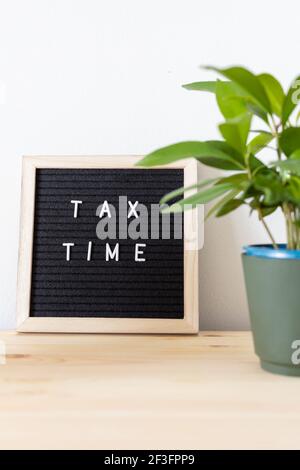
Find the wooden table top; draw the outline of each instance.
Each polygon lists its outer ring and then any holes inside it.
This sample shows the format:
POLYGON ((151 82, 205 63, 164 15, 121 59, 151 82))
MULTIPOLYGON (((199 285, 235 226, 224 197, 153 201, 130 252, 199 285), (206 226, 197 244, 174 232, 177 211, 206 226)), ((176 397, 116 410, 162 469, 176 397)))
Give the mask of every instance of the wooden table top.
POLYGON ((53 335, 0 333, 0 449, 192 449, 265 449, 300 448, 300 379, 277 376, 262 371, 254 354, 251 337, 247 332, 206 332, 196 336, 81 335, 53 335))

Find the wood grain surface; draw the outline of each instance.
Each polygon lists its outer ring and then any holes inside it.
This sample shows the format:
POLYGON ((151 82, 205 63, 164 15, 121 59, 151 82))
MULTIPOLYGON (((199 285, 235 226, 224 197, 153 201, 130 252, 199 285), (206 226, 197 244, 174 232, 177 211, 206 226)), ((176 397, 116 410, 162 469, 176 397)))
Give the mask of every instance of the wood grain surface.
POLYGON ((206 332, 196 336, 76 335, 22 334, 0 333, 0 449, 241 449, 300 449, 300 379, 272 375, 262 371, 254 354, 251 337, 247 332, 206 332))

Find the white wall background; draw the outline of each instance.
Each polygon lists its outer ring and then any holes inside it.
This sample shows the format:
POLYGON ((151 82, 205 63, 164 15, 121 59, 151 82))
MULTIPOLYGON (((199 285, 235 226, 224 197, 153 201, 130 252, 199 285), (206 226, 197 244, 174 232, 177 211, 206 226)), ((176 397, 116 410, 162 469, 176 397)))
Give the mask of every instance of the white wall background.
MULTIPOLYGON (((216 124, 220 119, 212 96, 185 91, 179 86, 185 82, 213 77, 197 67, 201 64, 229 65, 243 64, 258 72, 273 71, 287 86, 299 71, 299 30, 300 4, 298 0, 287 0, 283 2, 253 0, 249 3, 236 0, 109 0, 0 0, 0 150, 1 160, 0 193, 1 215, 0 248, 0 328, 14 328, 21 160, 22 154, 143 154, 159 146, 185 139, 207 139, 217 137, 216 124)), ((209 222, 206 227, 206 242, 201 257, 200 299, 202 328, 223 329, 242 329, 248 327, 248 316, 239 255, 243 244, 266 241, 265 234, 254 218, 248 219, 246 212, 241 211, 228 218, 209 222)), ((284 233, 279 217, 272 218, 271 226, 279 241, 283 239, 284 233)))

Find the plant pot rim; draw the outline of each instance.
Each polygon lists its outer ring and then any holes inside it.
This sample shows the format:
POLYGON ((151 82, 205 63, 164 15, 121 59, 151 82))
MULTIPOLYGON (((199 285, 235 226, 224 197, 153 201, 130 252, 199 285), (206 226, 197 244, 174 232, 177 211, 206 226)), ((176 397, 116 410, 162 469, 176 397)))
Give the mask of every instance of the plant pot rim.
POLYGON ((285 244, 278 244, 279 249, 275 249, 271 244, 257 244, 255 245, 249 245, 243 247, 243 254, 247 256, 251 256, 268 259, 295 259, 300 260, 300 250, 288 250, 285 244))

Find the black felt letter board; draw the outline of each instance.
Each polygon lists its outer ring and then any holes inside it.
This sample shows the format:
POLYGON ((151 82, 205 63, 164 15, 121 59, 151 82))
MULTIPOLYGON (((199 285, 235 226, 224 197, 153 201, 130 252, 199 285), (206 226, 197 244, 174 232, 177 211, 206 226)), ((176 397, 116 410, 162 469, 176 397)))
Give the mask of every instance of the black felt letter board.
MULTIPOLYGON (((171 169, 143 170, 137 169, 37 169, 36 176, 35 213, 30 317, 99 317, 132 318, 183 318, 184 305, 183 272, 183 256, 184 252, 182 239, 156 240, 118 240, 118 234, 116 240, 98 240, 95 229, 100 218, 96 214, 97 207, 106 200, 117 208, 120 196, 125 196, 133 202, 137 200, 149 208, 151 204, 157 203, 164 194, 183 185, 183 169, 171 169), (105 246, 108 242, 112 247, 119 242, 119 261, 105 261, 105 246), (136 263, 134 257, 135 243, 146 243, 145 253, 146 261, 136 263), (66 249, 62 244, 66 242, 74 243, 70 261, 66 261, 66 249), (70 200, 83 200, 78 209, 78 216, 74 219, 74 206, 70 200), (92 258, 87 262, 87 249, 89 240, 93 242, 92 258)), ((173 222, 171 222, 171 235, 173 232, 173 222)))

